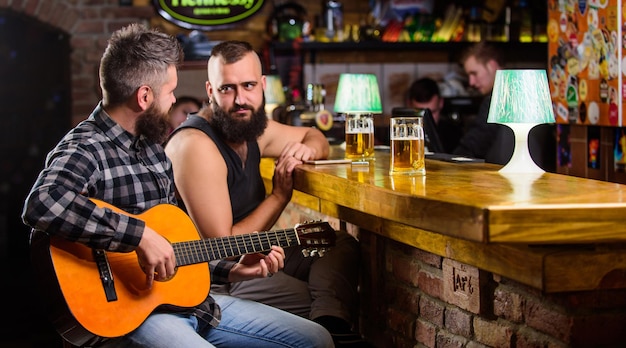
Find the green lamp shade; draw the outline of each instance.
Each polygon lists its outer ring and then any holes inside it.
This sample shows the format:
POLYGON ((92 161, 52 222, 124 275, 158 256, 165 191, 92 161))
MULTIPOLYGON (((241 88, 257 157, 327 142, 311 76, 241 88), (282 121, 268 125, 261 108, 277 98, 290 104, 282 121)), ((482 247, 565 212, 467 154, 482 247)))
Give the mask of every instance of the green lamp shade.
POLYGON ((350 74, 346 73, 340 75, 335 101, 334 110, 337 113, 382 113, 382 108, 381 101, 377 79, 374 74, 350 74))
POLYGON ((498 70, 496 74, 488 117, 488 123, 533 123, 537 124, 546 123, 554 123, 555 120, 546 71, 539 69, 520 69, 516 70, 498 70))
POLYGON ((264 93, 265 99, 266 104, 282 104, 286 101, 285 95, 283 90, 283 86, 279 75, 266 75, 266 85, 264 93))

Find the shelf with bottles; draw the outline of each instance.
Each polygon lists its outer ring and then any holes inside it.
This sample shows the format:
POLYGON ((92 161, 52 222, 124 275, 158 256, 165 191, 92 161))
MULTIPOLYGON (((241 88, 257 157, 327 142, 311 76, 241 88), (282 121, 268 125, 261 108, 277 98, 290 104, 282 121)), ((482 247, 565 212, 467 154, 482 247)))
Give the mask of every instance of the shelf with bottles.
MULTIPOLYGON (((406 51, 433 52, 446 52, 449 56, 451 61, 456 60, 464 49, 475 43, 473 42, 395 42, 373 41, 347 42, 325 42, 311 41, 303 42, 272 42, 271 47, 277 53, 281 52, 290 53, 299 50, 308 55, 310 63, 315 64, 318 52, 339 52, 344 53, 349 51, 362 52, 369 51, 392 52, 406 51)), ((547 61, 548 57, 548 44, 544 42, 492 42, 510 57, 507 57, 509 61, 519 61, 520 57, 524 57, 525 60, 532 61, 547 61)), ((393 63, 394 56, 390 55, 388 59, 393 63)))

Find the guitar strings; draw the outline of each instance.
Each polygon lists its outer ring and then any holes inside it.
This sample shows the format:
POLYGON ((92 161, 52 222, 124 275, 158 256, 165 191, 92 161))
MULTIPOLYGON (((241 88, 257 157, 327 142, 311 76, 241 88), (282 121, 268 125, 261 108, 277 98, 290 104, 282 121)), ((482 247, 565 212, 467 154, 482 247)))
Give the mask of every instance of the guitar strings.
POLYGON ((216 238, 196 240, 187 242, 173 243, 173 247, 177 258, 177 266, 196 263, 225 258, 231 256, 237 256, 249 253, 259 252, 271 250, 271 245, 278 245, 287 247, 299 244, 293 229, 287 230, 272 231, 245 235, 229 236, 216 238), (294 237, 288 236, 289 231, 294 237))

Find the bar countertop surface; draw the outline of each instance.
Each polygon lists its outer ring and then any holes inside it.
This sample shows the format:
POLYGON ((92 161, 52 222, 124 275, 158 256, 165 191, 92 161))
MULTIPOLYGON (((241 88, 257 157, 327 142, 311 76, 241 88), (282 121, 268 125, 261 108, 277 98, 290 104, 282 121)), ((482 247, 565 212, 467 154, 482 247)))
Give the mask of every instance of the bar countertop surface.
MULTIPOLYGON (((422 176, 388 175, 389 150, 376 150, 376 160, 364 166, 349 164, 301 165, 295 169, 293 202, 407 245, 468 264, 515 280, 547 292, 626 288, 626 185, 551 173, 503 175, 499 173, 500 165, 426 159, 426 174, 422 176)), ((271 188, 274 160, 263 159, 260 167, 268 192, 271 188)), ((329 159, 343 159, 343 150, 333 146, 329 159)))
MULTIPOLYGON (((376 150, 376 160, 363 167, 349 164, 303 165, 296 169, 294 189, 350 209, 425 230, 468 240, 486 243, 564 244, 626 242, 626 185, 551 173, 535 174, 500 174, 498 164, 451 162, 426 159, 426 175, 420 176, 388 175, 389 155, 388 150, 376 150)), ((343 152, 339 147, 332 147, 330 158, 343 158, 343 152)))

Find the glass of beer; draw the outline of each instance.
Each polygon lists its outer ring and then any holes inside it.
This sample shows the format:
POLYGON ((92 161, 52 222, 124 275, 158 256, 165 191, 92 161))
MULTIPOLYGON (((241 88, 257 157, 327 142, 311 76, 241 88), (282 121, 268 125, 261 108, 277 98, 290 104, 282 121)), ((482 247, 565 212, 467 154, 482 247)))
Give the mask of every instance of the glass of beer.
POLYGON ((374 124, 372 114, 368 113, 367 114, 349 113, 346 114, 345 129, 345 138, 346 142, 345 157, 346 159, 357 160, 367 160, 374 159, 374 124))
POLYGON ((392 117, 390 120, 390 174, 425 175, 425 159, 424 142, 423 117, 392 117))

